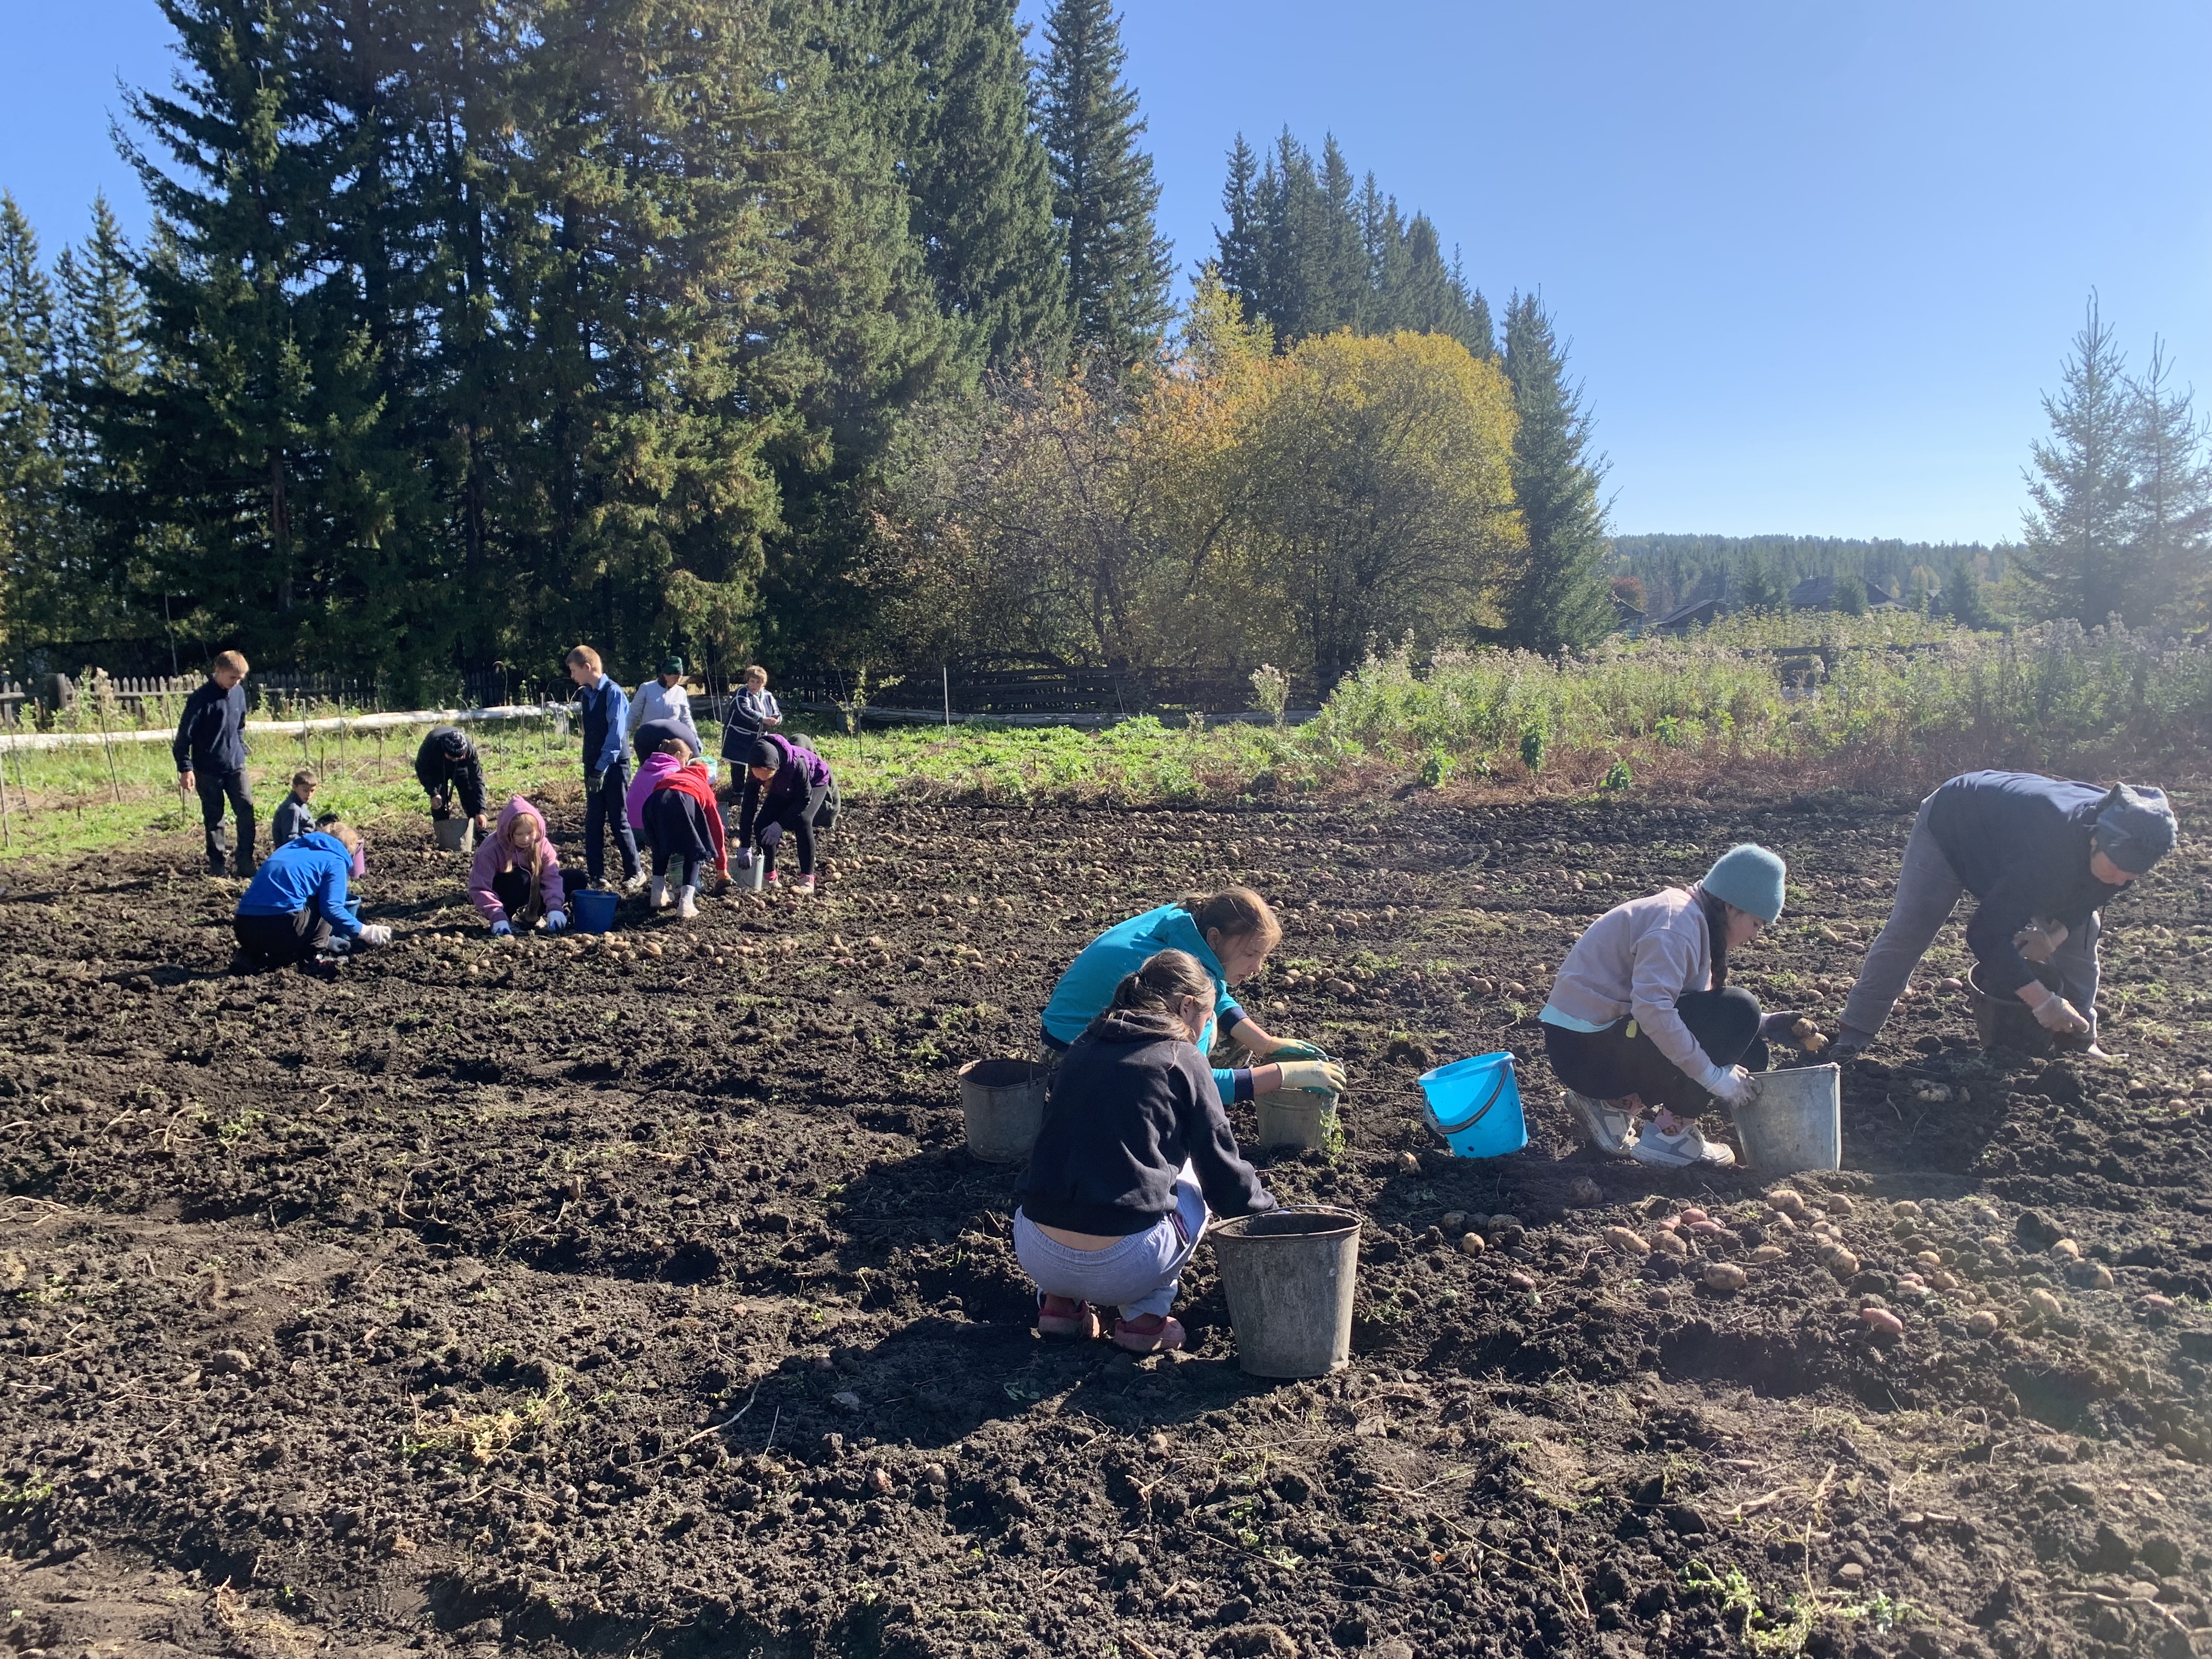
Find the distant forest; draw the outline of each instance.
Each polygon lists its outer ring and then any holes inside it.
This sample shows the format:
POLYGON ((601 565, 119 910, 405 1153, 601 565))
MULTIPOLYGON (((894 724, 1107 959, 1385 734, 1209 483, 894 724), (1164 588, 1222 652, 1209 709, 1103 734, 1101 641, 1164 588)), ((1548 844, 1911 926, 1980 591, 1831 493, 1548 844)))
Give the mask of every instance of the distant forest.
POLYGON ((1963 564, 1984 585, 2002 582, 2015 548, 2008 544, 1949 544, 1779 535, 1744 537, 1684 534, 1614 535, 1610 569, 1619 588, 1626 578, 1638 586, 1625 592, 1655 620, 1687 604, 1714 598, 1735 602, 1771 584, 1784 591, 1810 576, 1857 577, 1871 592, 1877 589, 1894 599, 1911 601, 1917 581, 1925 591, 1940 592, 1963 564))

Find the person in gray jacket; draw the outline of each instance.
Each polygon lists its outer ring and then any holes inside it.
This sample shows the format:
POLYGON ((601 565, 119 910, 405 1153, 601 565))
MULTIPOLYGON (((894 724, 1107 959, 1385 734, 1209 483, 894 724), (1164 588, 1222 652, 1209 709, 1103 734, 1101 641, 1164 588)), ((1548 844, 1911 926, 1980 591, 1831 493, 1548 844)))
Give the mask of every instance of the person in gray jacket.
POLYGON ((1783 909, 1786 870, 1779 855, 1748 843, 1729 849, 1694 888, 1669 890, 1616 907, 1591 924, 1565 958, 1541 1015, 1547 1055, 1583 1132, 1602 1151, 1662 1167, 1724 1166, 1735 1162, 1731 1148, 1706 1140, 1694 1121, 1717 1100, 1730 1105, 1743 1098, 1752 1075, 1769 1065, 1765 1035, 1795 1015, 1765 1015, 1750 992, 1727 984, 1729 951, 1753 939, 1783 909), (1653 1121, 1638 1127, 1646 1107, 1657 1109, 1653 1121))

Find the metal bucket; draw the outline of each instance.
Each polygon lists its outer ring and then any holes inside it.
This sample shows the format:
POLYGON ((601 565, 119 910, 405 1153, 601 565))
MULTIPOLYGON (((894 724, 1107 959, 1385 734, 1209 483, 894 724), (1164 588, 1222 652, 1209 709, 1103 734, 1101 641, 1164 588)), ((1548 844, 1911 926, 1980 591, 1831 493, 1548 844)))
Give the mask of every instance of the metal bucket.
POLYGON ((744 858, 732 865, 732 884, 736 890, 745 891, 760 891, 764 890, 765 864, 758 854, 747 858, 744 858))
POLYGON ((447 854, 468 854, 473 849, 473 821, 466 817, 434 817, 433 827, 440 849, 447 854))
POLYGON ((998 1164, 1025 1164, 1041 1128, 1051 1072, 1030 1060, 1006 1058, 971 1061, 957 1073, 968 1149, 981 1161, 998 1164))
POLYGON ((1731 1110, 1749 1166, 1766 1174, 1836 1170, 1841 1167, 1840 1067, 1833 1063, 1754 1074, 1747 1096, 1731 1110))
MULTIPOLYGON (((2008 1048, 2030 1055, 2046 1056, 2061 1048, 2086 1046, 2087 1038, 2063 1043, 2038 1023, 2032 1010, 2014 995, 1988 994, 1980 983, 1978 963, 1970 970, 1966 982, 1980 1046, 1985 1053, 2008 1048)), ((2036 966, 2036 976, 2049 989, 2058 990, 2057 972, 2047 966, 2036 966)))
POLYGON ((1281 1090, 1254 1098, 1258 1126, 1258 1145, 1262 1147, 1292 1147, 1309 1150, 1323 1149, 1328 1129, 1336 1118, 1338 1097, 1298 1090, 1281 1090))
POLYGON ((1324 1375, 1345 1364, 1349 1356, 1357 1277, 1360 1220, 1352 1212, 1327 1206, 1278 1211, 1231 1220, 1211 1231, 1236 1339, 1240 1366, 1249 1375, 1270 1377, 1309 1377, 1324 1375))

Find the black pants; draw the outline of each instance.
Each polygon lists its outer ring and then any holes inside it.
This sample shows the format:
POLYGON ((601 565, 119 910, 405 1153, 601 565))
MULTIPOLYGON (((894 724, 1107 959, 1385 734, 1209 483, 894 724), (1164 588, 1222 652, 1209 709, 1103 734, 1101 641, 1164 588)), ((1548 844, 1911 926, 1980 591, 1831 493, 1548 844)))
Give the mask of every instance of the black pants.
POLYGON ((224 807, 227 800, 237 821, 239 844, 234 868, 241 877, 253 872, 256 841, 255 812, 244 772, 198 769, 194 779, 203 811, 208 869, 211 874, 224 874, 228 854, 224 830, 224 807))
POLYGON ((694 797, 674 788, 661 788, 648 795, 641 809, 646 836, 652 857, 652 873, 658 877, 667 875, 672 860, 686 867, 690 884, 696 886, 702 869, 714 862, 712 831, 705 817, 708 809, 694 797))
POLYGON ((814 820, 827 798, 827 787, 811 788, 804 802, 794 800, 786 811, 775 819, 757 824, 755 833, 762 848, 765 871, 772 872, 775 868, 780 843, 787 834, 795 842, 801 877, 814 873, 816 850, 814 820))
POLYGON ((493 892, 505 910, 509 924, 519 933, 529 932, 545 913, 542 905, 532 905, 532 882, 527 872, 518 868, 495 872, 491 884, 493 892))
POLYGON ((235 915, 234 929, 241 951, 258 967, 276 968, 311 958, 328 945, 332 933, 329 923, 313 905, 289 915, 235 915))
POLYGON ((621 856, 624 878, 635 876, 640 870, 640 854, 628 819, 625 798, 630 780, 630 768, 625 760, 605 769, 596 789, 590 787, 588 776, 585 833, 586 880, 595 886, 601 881, 605 867, 603 830, 611 829, 621 856))
MULTIPOLYGON (((1583 1033, 1547 1024, 1543 1025, 1547 1056, 1560 1083, 1578 1093, 1608 1101, 1632 1094, 1684 1116, 1698 1116, 1711 1108, 1713 1097, 1664 1055, 1640 1026, 1633 1037, 1627 1034, 1632 1020, 1626 1018, 1596 1033, 1583 1033)), ((1740 1064, 1753 1073, 1767 1070, 1770 1056, 1759 1032, 1762 1009, 1750 992, 1733 987, 1721 990, 1687 993, 1677 999, 1676 1011, 1700 1048, 1716 1065, 1724 1067, 1740 1064)))

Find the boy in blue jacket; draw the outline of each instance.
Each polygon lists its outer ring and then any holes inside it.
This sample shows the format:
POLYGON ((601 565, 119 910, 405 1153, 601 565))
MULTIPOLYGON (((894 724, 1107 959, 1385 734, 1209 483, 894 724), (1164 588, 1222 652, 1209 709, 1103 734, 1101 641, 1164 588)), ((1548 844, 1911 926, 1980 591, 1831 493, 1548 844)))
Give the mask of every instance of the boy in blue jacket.
POLYGON ((225 875, 228 854, 223 825, 224 804, 228 800, 239 828, 234 872, 242 878, 253 873, 256 833, 255 814, 245 773, 246 753, 243 735, 247 702, 241 686, 250 667, 241 653, 227 650, 215 657, 206 682, 188 697, 172 747, 182 789, 198 793, 203 809, 208 875, 225 875))
POLYGON ((360 841, 355 830, 342 822, 333 822, 288 842, 263 864, 238 903, 233 926, 240 951, 257 968, 276 968, 324 954, 343 954, 356 946, 378 946, 391 941, 389 927, 361 923, 349 899, 348 886, 360 841))
POLYGON ((578 646, 565 659, 569 676, 579 689, 583 731, 583 761, 586 784, 586 867, 587 885, 600 885, 605 866, 603 833, 611 829, 622 860, 625 886, 634 891, 646 884, 639 852, 624 805, 631 771, 624 742, 629 700, 622 687, 605 672, 598 652, 587 646, 578 646))

